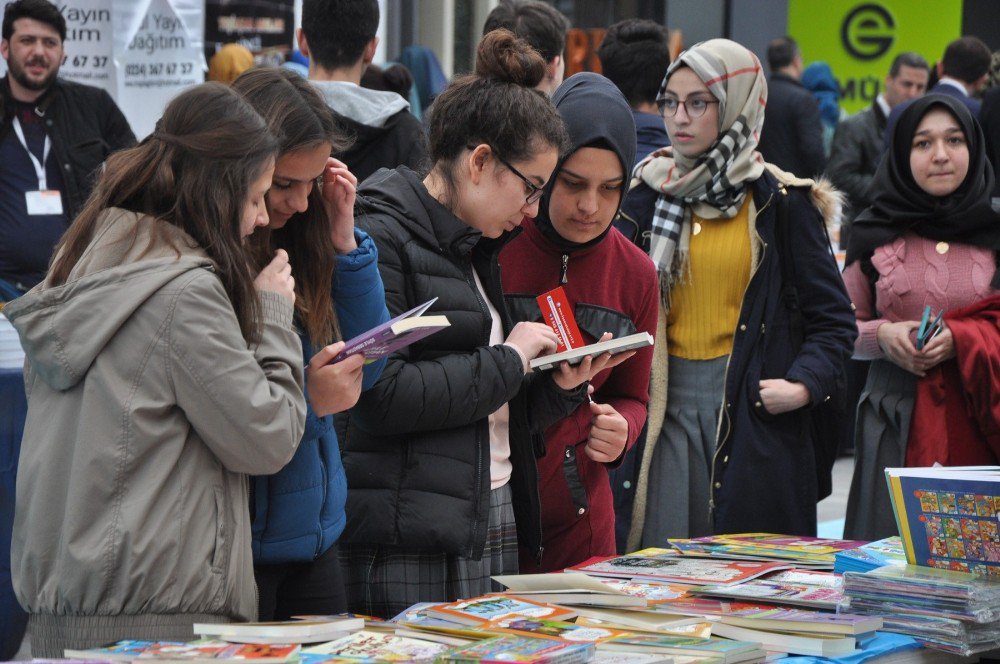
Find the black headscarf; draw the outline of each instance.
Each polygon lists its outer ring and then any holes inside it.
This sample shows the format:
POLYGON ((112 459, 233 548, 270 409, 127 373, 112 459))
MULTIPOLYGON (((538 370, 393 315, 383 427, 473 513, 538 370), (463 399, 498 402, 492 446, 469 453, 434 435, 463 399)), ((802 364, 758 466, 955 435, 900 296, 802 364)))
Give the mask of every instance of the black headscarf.
POLYGON ((598 74, 583 71, 567 79, 558 87, 552 99, 567 128, 572 148, 561 157, 539 204, 539 212, 535 222, 541 233, 563 251, 572 251, 593 246, 600 242, 610 230, 611 223, 601 235, 586 243, 571 242, 559 234, 552 225, 549 215, 549 204, 556 177, 569 157, 579 149, 585 147, 597 147, 613 151, 622 163, 623 187, 618 210, 624 197, 636 151, 636 129, 631 109, 619 89, 608 79, 598 74))
MULTIPOLYGON (((994 174, 985 153, 985 142, 982 130, 965 105, 953 97, 941 94, 929 94, 913 102, 902 112, 893 128, 889 151, 882 159, 869 190, 872 194, 872 204, 853 221, 847 255, 847 265, 859 259, 865 272, 871 273, 871 257, 875 249, 886 244, 907 233, 913 233, 929 239, 967 244, 1000 252, 1000 215, 990 207, 990 195, 994 182, 994 174), (947 196, 940 197, 927 193, 914 180, 910 166, 910 156, 913 138, 922 119, 932 108, 944 108, 956 119, 965 136, 969 152, 968 173, 956 191, 947 196)), ((1000 288, 1000 270, 993 278, 993 288, 1000 288)))

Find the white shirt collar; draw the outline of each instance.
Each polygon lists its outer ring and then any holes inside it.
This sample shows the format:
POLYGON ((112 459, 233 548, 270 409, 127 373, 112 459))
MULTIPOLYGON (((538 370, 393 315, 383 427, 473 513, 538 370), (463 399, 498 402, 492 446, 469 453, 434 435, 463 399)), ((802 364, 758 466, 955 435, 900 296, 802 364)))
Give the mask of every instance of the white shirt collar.
POLYGON ((950 77, 944 76, 939 79, 938 83, 948 85, 957 89, 961 91, 962 95, 968 97, 969 95, 967 90, 964 84, 957 80, 950 77))
POLYGON ((879 94, 876 99, 876 102, 883 113, 887 118, 891 112, 891 108, 888 103, 883 94, 879 94))

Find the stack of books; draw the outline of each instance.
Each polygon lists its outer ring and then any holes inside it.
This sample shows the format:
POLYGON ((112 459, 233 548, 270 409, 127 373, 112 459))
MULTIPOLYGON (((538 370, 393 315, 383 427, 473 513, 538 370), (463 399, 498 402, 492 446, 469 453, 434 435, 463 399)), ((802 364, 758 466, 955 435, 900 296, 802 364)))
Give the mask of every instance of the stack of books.
POLYGON ((857 548, 838 552, 835 556, 834 573, 842 574, 848 571, 862 572, 888 565, 905 565, 907 561, 901 538, 896 535, 885 539, 869 543, 857 548))
POLYGON ((863 573, 849 572, 844 575, 844 590, 851 613, 883 616, 884 629, 912 636, 927 646, 964 656, 968 656, 1000 648, 1000 580, 978 576, 970 573, 907 565, 883 567, 863 573))
POLYGON ((669 539, 669 546, 686 556, 721 558, 731 560, 779 561, 801 569, 833 569, 837 552, 858 548, 867 543, 862 541, 830 539, 811 537, 795 537, 786 535, 766 533, 748 533, 742 534, 711 536, 689 539, 669 539))

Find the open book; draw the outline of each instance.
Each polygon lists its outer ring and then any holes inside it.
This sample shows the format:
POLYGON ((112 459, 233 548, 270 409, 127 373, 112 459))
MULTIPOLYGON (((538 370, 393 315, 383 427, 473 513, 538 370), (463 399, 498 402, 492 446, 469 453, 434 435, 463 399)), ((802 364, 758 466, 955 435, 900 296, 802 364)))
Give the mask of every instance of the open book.
POLYGON ((347 341, 343 350, 332 361, 337 362, 359 353, 363 353, 367 363, 375 361, 449 326, 450 323, 445 315, 422 315, 438 298, 433 299, 347 341))
POLYGON ((571 349, 561 352, 536 358, 530 361, 530 369, 543 371, 556 368, 561 362, 565 361, 572 365, 578 364, 587 356, 595 357, 605 353, 615 354, 654 345, 653 337, 648 333, 642 332, 626 336, 571 349))

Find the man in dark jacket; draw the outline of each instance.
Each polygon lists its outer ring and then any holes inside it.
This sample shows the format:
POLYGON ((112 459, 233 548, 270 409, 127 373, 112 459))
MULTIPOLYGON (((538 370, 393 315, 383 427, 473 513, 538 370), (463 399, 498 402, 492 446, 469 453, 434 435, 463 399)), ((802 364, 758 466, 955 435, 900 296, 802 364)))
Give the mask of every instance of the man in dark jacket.
POLYGON ((0 301, 13 299, 38 283, 44 276, 55 245, 88 197, 98 168, 111 152, 134 144, 135 139, 128 122, 106 91, 57 78, 64 55, 65 20, 58 9, 46 0, 20 0, 7 5, 3 21, 0 53, 8 63, 8 74, 0 83, 0 232, 0 301))
POLYGON ((338 156, 361 182, 381 167, 393 168, 404 164, 417 171, 424 169, 426 156, 426 139, 420 122, 409 112, 409 103, 395 92, 372 90, 360 87, 361 76, 374 57, 378 42, 376 35, 379 19, 378 0, 304 0, 302 8, 302 26, 298 34, 298 45, 302 53, 310 58, 309 79, 326 100, 342 129, 353 143, 338 156))
MULTIPOLYGON (((924 95, 930 73, 925 59, 915 52, 904 52, 897 55, 885 80, 885 91, 879 94, 870 107, 856 113, 839 123, 833 138, 830 157, 826 172, 836 187, 847 195, 849 207, 844 211, 843 220, 848 224, 862 210, 870 204, 870 199, 866 192, 881 158, 883 149, 883 136, 891 109, 909 100, 924 95)), ((846 247, 848 226, 844 225, 841 230, 840 245, 846 247)))
POLYGON ((818 103, 814 96, 799 82, 803 68, 802 56, 795 40, 787 36, 773 40, 768 46, 767 57, 772 74, 769 79, 767 107, 758 149, 766 160, 785 170, 801 177, 815 177, 823 171, 825 162, 822 134, 822 122, 818 103))

